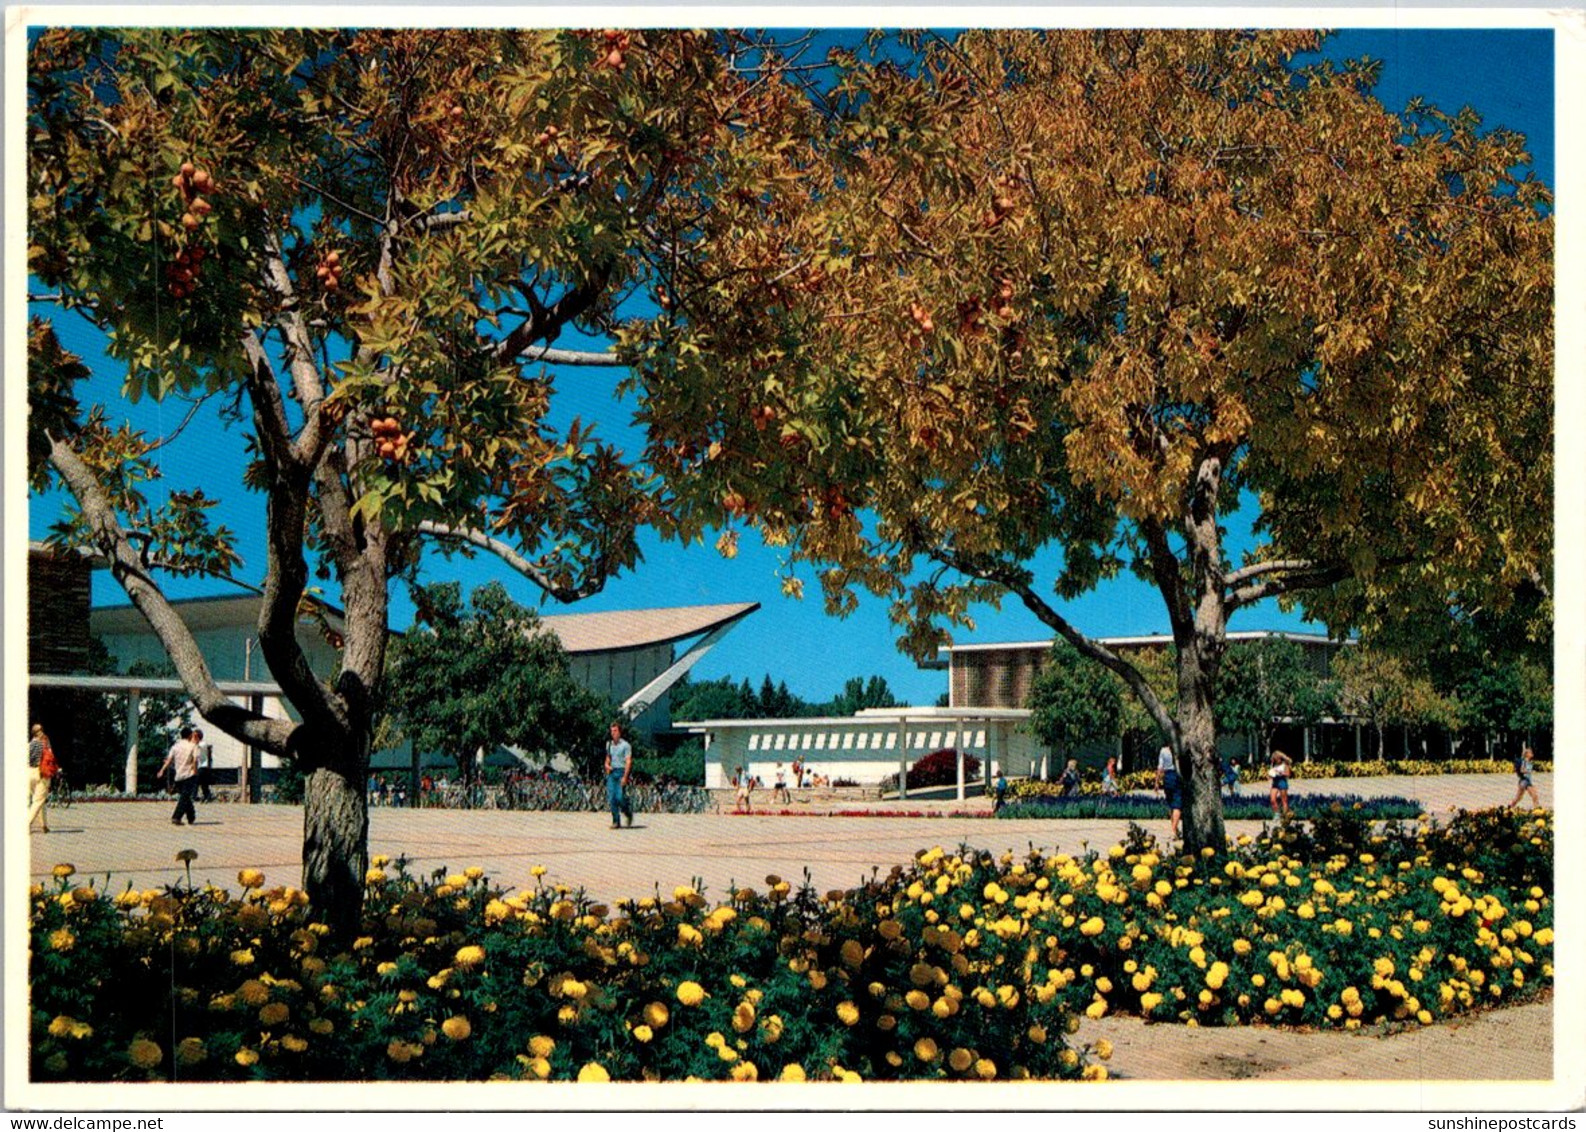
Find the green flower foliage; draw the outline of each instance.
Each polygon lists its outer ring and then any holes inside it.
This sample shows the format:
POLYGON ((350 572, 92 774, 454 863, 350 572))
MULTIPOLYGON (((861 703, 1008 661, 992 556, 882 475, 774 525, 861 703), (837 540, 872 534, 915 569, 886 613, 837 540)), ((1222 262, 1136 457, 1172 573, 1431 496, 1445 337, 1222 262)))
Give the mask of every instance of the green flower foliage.
POLYGON ((380 858, 369 873, 364 934, 333 954, 302 893, 243 870, 241 897, 215 888, 128 892, 112 900, 65 878, 32 892, 32 1071, 38 1080, 463 1079, 713 1080, 1079 1077, 1086 1069, 1064 1039, 1072 1024, 1035 946, 1013 933, 968 939, 907 893, 930 881, 948 905, 975 898, 1002 868, 990 859, 967 861, 949 875, 938 852, 865 887, 823 896, 770 876, 764 894, 741 887, 715 908, 691 885, 611 909, 558 885, 513 895, 492 886, 479 869, 422 880, 380 858), (994 1011, 973 1006, 968 998, 984 985, 1000 996, 994 1011))

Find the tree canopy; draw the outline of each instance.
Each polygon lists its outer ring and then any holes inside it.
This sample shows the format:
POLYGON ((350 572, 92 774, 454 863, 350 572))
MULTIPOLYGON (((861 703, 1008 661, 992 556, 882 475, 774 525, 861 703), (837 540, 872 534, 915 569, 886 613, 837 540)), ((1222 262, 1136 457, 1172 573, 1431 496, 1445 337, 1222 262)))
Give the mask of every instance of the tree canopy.
POLYGON ((228 575, 241 568, 232 533, 211 522, 214 490, 171 492, 158 483, 161 444, 122 423, 116 404, 78 401, 87 366, 61 348, 50 320, 35 321, 29 335, 29 474, 35 488, 61 482, 75 501, 56 537, 95 544, 154 629, 206 720, 242 740, 294 761, 306 776, 305 885, 338 935, 355 930, 366 856, 364 777, 385 659, 390 581, 416 572, 426 542, 460 553, 493 552, 558 601, 588 595, 638 559, 635 531, 655 514, 656 483, 577 420, 554 428, 549 414, 563 366, 614 362, 612 354, 555 348, 564 332, 609 336, 622 303, 686 261, 715 253, 698 219, 724 194, 759 195, 760 150, 776 148, 787 91, 739 54, 760 55, 747 37, 678 30, 74 29, 44 29, 30 42, 27 129, 30 275, 61 318, 82 318, 102 333, 111 365, 124 368, 124 397, 216 396, 252 457, 242 485, 266 495, 267 550, 258 636, 262 658, 294 709, 295 719, 262 718, 219 693, 194 638, 161 586, 170 574, 228 575), (295 638, 299 614, 317 601, 310 578, 335 588, 346 614, 338 672, 313 673, 295 638))
POLYGON ((1083 657, 1067 642, 1059 640, 1055 643, 1044 667, 1034 680, 1026 704, 1032 713, 1030 724, 1035 735, 1063 756, 1087 744, 1110 739, 1119 734, 1122 712, 1123 689, 1114 674, 1083 657))
POLYGON ((475 589, 465 608, 458 583, 439 583, 422 587, 415 596, 420 622, 401 639, 389 669, 387 703, 398 729, 421 750, 445 752, 456 760, 466 783, 473 780, 477 754, 512 746, 544 764, 559 755, 568 757, 585 775, 598 774, 607 724, 614 718, 614 707, 582 686, 572 675, 567 655, 556 636, 543 626, 537 614, 513 601, 498 582, 475 589))
POLYGON ((1550 585, 1552 228, 1548 190, 1524 175, 1524 138, 1420 103, 1394 114, 1372 99, 1373 66, 1299 61, 1320 42, 1310 31, 1005 31, 906 37, 896 58, 842 60, 830 112, 779 154, 781 170, 754 206, 730 204, 709 218, 723 253, 708 273, 678 272, 671 287, 680 300, 631 339, 653 460, 695 521, 753 526, 797 563, 813 563, 832 612, 852 610, 861 589, 892 599, 903 647, 926 656, 968 621, 972 602, 1013 595, 1068 642, 1124 679, 1177 749, 1189 784, 1189 847, 1222 847, 1213 707, 1228 618, 1258 601, 1297 598, 1331 625, 1370 631, 1450 605, 1506 604, 1521 585, 1550 585), (1064 618, 1059 604, 1128 569, 1159 590, 1177 650, 1177 707, 1171 715, 1142 673, 1064 618), (1244 500, 1259 508, 1259 543, 1239 560, 1227 548, 1225 518, 1244 500), (1042 555, 1058 557, 1052 575, 1035 575, 1042 555))

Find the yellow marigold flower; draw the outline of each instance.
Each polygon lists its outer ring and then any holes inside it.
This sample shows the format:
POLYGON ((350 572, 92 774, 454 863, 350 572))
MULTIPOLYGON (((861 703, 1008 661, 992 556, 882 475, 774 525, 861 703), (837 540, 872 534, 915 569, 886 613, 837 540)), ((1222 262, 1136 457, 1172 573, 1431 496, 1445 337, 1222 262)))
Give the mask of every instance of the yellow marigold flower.
POLYGON ((311 1032, 321 1036, 328 1035, 334 1032, 335 1027, 333 1022, 327 1018, 314 1018, 307 1024, 311 1032))
POLYGON ((837 1005, 836 1012, 838 1017, 845 1025, 852 1026, 859 1020, 860 1012, 853 1002, 845 1001, 837 1005))
POLYGON ((788 1063, 782 1070, 779 1076, 779 1080, 790 1082, 803 1082, 807 1080, 804 1069, 797 1063, 788 1063))
POLYGON ((392 1040, 387 1047, 387 1054, 389 1058, 399 1063, 405 1063, 413 1057, 415 1052, 421 1051, 403 1040, 392 1040))
POLYGON ((244 948, 231 951, 229 957, 230 961, 235 965, 240 966, 248 966, 254 963, 255 957, 251 949, 244 948))
POLYGON ((538 1058, 549 1058, 554 1051, 556 1044, 552 1038, 542 1035, 532 1036, 527 1044, 527 1048, 532 1056, 538 1058))
POLYGON ((1106 1000, 1102 999, 1097 999, 1087 1006, 1084 1014, 1093 1019, 1098 1019, 1102 1017, 1107 1013, 1108 1007, 1106 1000))
POLYGON ((648 1043, 653 1039, 654 1033, 651 1027, 645 1024, 641 1023, 633 1027, 632 1032, 635 1039, 642 1043, 648 1043))
POLYGON ((484 877, 486 871, 481 867, 476 865, 467 867, 464 871, 464 876, 470 880, 477 880, 484 877))
POLYGON ((246 1004, 251 1006, 260 1005, 268 1001, 270 994, 268 987, 258 979, 248 979, 238 987, 237 995, 246 1004))
POLYGON ((887 919, 881 921, 878 926, 878 931, 882 938, 891 941, 899 939, 903 932, 903 925, 895 920, 887 919))
POLYGON ((654 1000, 643 1008, 643 1016, 646 1023, 652 1027, 658 1029, 665 1026, 669 1020, 669 1008, 663 1003, 654 1000))
POLYGON ((1095 1043, 1094 1050, 1097 1056, 1103 1060, 1109 1060, 1113 1052, 1113 1044, 1108 1040, 1104 1038, 1099 1040, 1095 1043))
POLYGON ((453 962, 455 966, 464 970, 470 970, 484 962, 486 955, 484 948, 478 945, 466 945, 455 953, 453 962))
POLYGON ((955 1072, 964 1072, 973 1064, 974 1058, 970 1051, 962 1047, 957 1047, 949 1054, 948 1063, 955 1072))
POLYGON ((1082 1079, 1086 1081, 1104 1081, 1108 1080, 1109 1074, 1105 1066, 1092 1064, 1085 1066, 1082 1072, 1082 1079))
POLYGON ((377 975, 384 976, 394 974, 397 970, 397 963, 390 961, 385 961, 378 964, 376 969, 377 975))
POLYGON ((974 1069, 976 1076, 983 1080, 990 1080, 995 1078, 997 1074, 995 1063, 986 1057, 975 1060, 974 1069))
POLYGON ((1379 957, 1374 962, 1373 966, 1376 974, 1384 978, 1391 976, 1395 972, 1395 967, 1391 958, 1387 957, 1379 957))
MULTIPOLYGON (((1097 990, 1103 994, 1107 994, 1111 992, 1114 986, 1108 977, 1103 976, 1096 979, 1095 984, 1097 990)), ((999 988, 999 997, 1002 990, 1012 990, 1012 988, 999 988)), ((1014 992, 1014 1000, 1017 1001, 1017 992, 1014 992)))
POLYGON ((366 871, 365 878, 366 885, 376 885, 384 883, 387 879, 387 875, 382 869, 375 867, 371 867, 366 871))
POLYGON ((1141 995, 1141 1006, 1144 1011, 1148 1013, 1155 1010, 1160 1005, 1163 1000, 1163 996, 1159 993, 1155 992, 1148 992, 1141 995))
POLYGON ((51 873, 54 877, 63 879, 74 875, 76 871, 74 865, 67 863, 59 863, 54 866, 51 873))
POLYGON ((262 1024, 268 1026, 273 1026, 285 1021, 290 1015, 290 1009, 285 1003, 271 1002, 262 1007, 259 1012, 259 1019, 262 1024))
POLYGON ((918 989, 912 989, 905 996, 906 1003, 913 1009, 923 1011, 931 1006, 931 998, 925 993, 918 989))
POLYGON ((443 1021, 441 1028, 446 1037, 454 1041, 461 1041, 470 1037, 472 1032, 471 1024, 467 1016, 455 1015, 443 1021))
POLYGON ((163 1060, 163 1049, 155 1042, 148 1039, 141 1038, 133 1041, 129 1046, 127 1052, 128 1059, 136 1066, 146 1069, 151 1069, 159 1066, 163 1060))
POLYGON ((308 1042, 300 1036, 293 1034, 288 1034, 282 1037, 281 1042, 282 1047, 288 1051, 294 1053, 301 1052, 307 1048, 308 1042))
POLYGON ((1091 937, 1101 934, 1105 929, 1105 922, 1099 917, 1092 916, 1079 925, 1081 934, 1086 936, 1091 937))
POLYGON ((779 1041, 784 1031, 785 1025, 781 1016, 772 1014, 761 1022, 762 1036, 767 1043, 774 1044, 779 1041))
POLYGON ((732 1021, 734 1029, 739 1033, 746 1033, 753 1029, 756 1021, 756 1014, 754 1006, 747 1002, 742 1002, 735 1008, 732 1021))
POLYGON ((758 1081, 758 1072, 754 1062, 743 1061, 734 1065, 730 1073, 730 1078, 735 1081, 758 1081))
POLYGON ((696 982, 689 980, 679 984, 676 989, 676 995, 681 1004, 687 1006, 696 1006, 708 996, 701 985, 696 982))
POLYGON ((50 945, 53 950, 62 952, 70 950, 75 946, 76 937, 69 929, 61 928, 51 932, 49 939, 50 945))
POLYGON ((922 1037, 914 1042, 913 1052, 920 1061, 928 1063, 934 1061, 939 1057, 940 1051, 935 1041, 928 1037, 922 1037))
POLYGON ((190 1036, 181 1040, 175 1048, 175 1059, 177 1064, 186 1066, 201 1063, 207 1056, 207 1049, 203 1041, 199 1038, 190 1036))

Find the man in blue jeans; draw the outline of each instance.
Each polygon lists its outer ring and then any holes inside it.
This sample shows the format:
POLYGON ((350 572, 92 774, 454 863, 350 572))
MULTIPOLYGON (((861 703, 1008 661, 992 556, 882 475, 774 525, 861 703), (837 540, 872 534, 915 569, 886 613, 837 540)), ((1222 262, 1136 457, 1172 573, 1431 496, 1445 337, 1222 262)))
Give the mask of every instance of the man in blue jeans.
POLYGON ((613 829, 621 828, 618 814, 625 814, 628 828, 633 824, 633 811, 626 792, 632 765, 632 747, 623 737, 620 723, 614 722, 610 726, 610 738, 606 746, 605 764, 607 799, 611 812, 613 829))

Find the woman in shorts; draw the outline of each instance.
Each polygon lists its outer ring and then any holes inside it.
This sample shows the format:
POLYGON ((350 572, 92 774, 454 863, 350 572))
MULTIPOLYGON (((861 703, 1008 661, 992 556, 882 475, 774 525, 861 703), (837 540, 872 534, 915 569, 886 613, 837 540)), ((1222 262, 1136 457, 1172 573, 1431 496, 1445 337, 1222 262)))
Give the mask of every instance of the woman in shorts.
POLYGON ((1517 792, 1510 809, 1517 807, 1522 796, 1529 791, 1533 808, 1541 808, 1539 797, 1532 780, 1534 755, 1531 748, 1525 747, 1515 762, 1515 770, 1518 780, 1517 792))
POLYGON ((1273 750, 1268 773, 1271 781, 1270 798, 1274 820, 1287 815, 1289 811, 1289 777, 1291 769, 1291 762, 1288 756, 1280 750, 1273 750))

